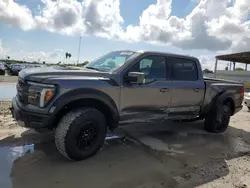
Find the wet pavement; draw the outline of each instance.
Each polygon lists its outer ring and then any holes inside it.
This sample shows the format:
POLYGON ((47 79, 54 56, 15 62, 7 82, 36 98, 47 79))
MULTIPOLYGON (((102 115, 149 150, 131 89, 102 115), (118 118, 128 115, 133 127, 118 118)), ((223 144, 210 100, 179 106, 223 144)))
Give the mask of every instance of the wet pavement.
POLYGON ((34 150, 34 144, 30 145, 20 146, 10 147, 6 146, 4 147, 0 147, 0 187, 3 188, 12 188, 12 184, 11 177, 10 177, 13 164, 16 159, 23 156, 27 153, 35 151, 34 150))
MULTIPOLYGON (((115 135, 110 134, 106 139, 104 147, 94 156, 86 160, 79 162, 70 162, 59 154, 54 144, 52 132, 40 134, 27 130, 21 134, 21 138, 17 138, 12 135, 0 140, 0 188, 62 188, 70 187, 135 188, 150 188, 154 187, 158 188, 169 187, 192 187, 203 186, 207 184, 218 180, 223 182, 211 187, 223 187, 224 183, 228 187, 235 187, 228 183, 231 179, 232 174, 240 174, 233 180, 233 184, 240 179, 240 185, 250 185, 246 182, 248 178, 241 178, 250 171, 250 130, 248 121, 244 121, 240 124, 241 128, 236 128, 235 124, 236 120, 234 117, 231 122, 235 126, 230 126, 227 132, 220 134, 215 134, 207 133, 203 128, 203 122, 183 123, 175 123, 170 121, 166 121, 162 123, 140 123, 123 126, 117 131, 115 135), (238 164, 234 166, 231 161, 236 161, 238 164), (223 181, 227 178, 228 182, 223 181)), ((248 113, 246 109, 242 114, 248 118, 248 113)))
POLYGON ((84 161, 78 162, 69 162, 58 153, 53 141, 21 146, 5 147, 0 147, 0 188, 23 188, 44 187, 48 188, 63 187, 93 187, 136 187, 140 188, 145 187, 181 187, 185 184, 188 187, 194 187, 225 176, 229 173, 229 167, 226 161, 242 156, 250 154, 250 145, 238 135, 230 135, 231 130, 226 134, 211 134, 207 133, 200 128, 201 124, 193 124, 185 129, 183 124, 170 124, 168 121, 167 125, 154 125, 153 129, 151 124, 143 125, 132 125, 123 127, 118 134, 107 137, 104 147, 93 157, 84 161))
MULTIPOLYGON (((164 187, 163 185, 170 183, 168 176, 163 167, 160 161, 156 160, 153 156, 147 155, 134 144, 127 141, 108 141, 105 145, 105 147, 95 156, 87 160, 79 162, 70 162, 64 159, 57 151, 53 143, 34 144, 34 152, 28 152, 23 151, 18 153, 19 158, 14 161, 14 157, 6 166, 6 170, 1 168, 1 173, 4 171, 3 181, 1 181, 1 188, 15 187, 22 188, 45 188, 81 187, 132 187, 136 187, 142 185, 159 185, 156 187, 164 187)), ((9 151, 0 150, 5 158, 14 153, 9 148, 9 151)))

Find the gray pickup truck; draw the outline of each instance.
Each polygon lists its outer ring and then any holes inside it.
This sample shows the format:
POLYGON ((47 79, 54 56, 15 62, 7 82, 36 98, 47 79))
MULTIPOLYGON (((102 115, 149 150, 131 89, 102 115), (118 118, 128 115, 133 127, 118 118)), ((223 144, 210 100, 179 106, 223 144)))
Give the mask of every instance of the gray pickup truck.
POLYGON ((156 52, 115 51, 107 54, 81 68, 39 68, 25 69, 20 72, 17 87, 17 95, 12 102, 12 113, 19 125, 39 130, 44 128, 55 129, 55 143, 61 154, 72 160, 82 160, 95 154, 103 144, 108 129, 113 130, 123 123, 149 120, 154 121, 163 119, 176 120, 193 120, 204 119, 205 130, 214 133, 221 133, 227 129, 231 116, 241 110, 244 94, 243 83, 205 78, 204 79, 200 63, 197 58, 186 56, 156 52))

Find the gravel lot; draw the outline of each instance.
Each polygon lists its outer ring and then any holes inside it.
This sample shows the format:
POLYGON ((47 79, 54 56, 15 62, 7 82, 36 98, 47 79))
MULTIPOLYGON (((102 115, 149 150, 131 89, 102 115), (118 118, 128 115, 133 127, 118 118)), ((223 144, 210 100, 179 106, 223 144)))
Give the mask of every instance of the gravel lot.
POLYGON ((16 123, 12 120, 9 109, 10 105, 10 101, 0 101, 0 187, 26 187, 42 187, 52 188, 59 187, 93 187, 135 188, 190 187, 234 187, 241 188, 250 186, 250 114, 246 108, 232 118, 228 131, 223 134, 210 134, 204 131, 202 126, 202 122, 179 124, 167 121, 163 123, 127 125, 120 129, 120 135, 125 135, 125 138, 107 141, 102 150, 95 156, 85 161, 74 163, 69 162, 59 155, 54 145, 52 132, 40 134, 32 130, 18 127, 16 123))

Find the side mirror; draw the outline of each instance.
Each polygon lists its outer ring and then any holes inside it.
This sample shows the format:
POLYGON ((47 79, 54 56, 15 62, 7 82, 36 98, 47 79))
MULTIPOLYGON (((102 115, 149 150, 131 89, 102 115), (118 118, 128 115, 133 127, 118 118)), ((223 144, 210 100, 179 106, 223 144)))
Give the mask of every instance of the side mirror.
POLYGON ((128 76, 125 77, 125 81, 128 83, 137 84, 145 84, 145 74, 141 72, 130 72, 129 71, 128 76))

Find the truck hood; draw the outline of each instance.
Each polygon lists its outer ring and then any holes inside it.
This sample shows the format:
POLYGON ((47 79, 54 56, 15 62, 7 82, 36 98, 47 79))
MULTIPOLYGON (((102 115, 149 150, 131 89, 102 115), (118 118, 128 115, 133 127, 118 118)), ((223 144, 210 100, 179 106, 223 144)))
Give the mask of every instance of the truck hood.
POLYGON ((43 80, 51 78, 66 77, 101 77, 108 78, 110 74, 111 73, 105 72, 101 72, 84 68, 63 67, 62 67, 48 67, 44 68, 33 68, 23 69, 23 70, 19 72, 19 77, 23 79, 24 80, 26 80, 38 82, 43 82, 43 80))

